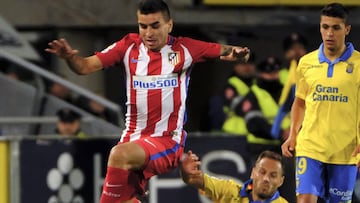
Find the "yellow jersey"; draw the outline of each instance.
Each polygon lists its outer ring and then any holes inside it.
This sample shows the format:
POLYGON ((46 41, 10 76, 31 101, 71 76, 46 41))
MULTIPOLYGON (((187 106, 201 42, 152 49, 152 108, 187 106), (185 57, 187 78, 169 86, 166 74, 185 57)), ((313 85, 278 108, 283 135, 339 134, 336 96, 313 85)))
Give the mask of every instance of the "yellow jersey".
POLYGON ((304 100, 306 109, 302 127, 297 137, 296 156, 305 156, 325 163, 336 164, 356 164, 356 157, 352 157, 352 152, 358 144, 359 131, 360 85, 360 53, 356 51, 351 43, 346 43, 347 48, 343 55, 339 58, 332 62, 327 59, 323 52, 323 44, 316 50, 302 57, 296 70, 296 96, 304 100))
MULTIPOLYGON (((244 185, 244 187, 232 180, 227 180, 221 179, 204 174, 204 189, 203 194, 213 201, 215 203, 256 203, 259 201, 252 201, 251 194, 251 190, 249 189, 252 184, 252 180, 247 181, 244 185)), ((288 203, 284 198, 280 196, 277 190, 274 195, 269 199, 264 202, 269 203, 288 203)))

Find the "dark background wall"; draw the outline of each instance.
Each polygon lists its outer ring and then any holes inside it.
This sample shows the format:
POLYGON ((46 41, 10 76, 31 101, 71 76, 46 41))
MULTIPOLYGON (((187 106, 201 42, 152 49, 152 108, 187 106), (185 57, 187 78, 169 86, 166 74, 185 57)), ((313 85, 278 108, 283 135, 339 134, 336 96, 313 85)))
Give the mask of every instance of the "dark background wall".
MULTIPOLYGON (((175 24, 173 36, 189 36, 197 39, 249 47, 256 55, 257 63, 270 55, 282 58, 283 54, 282 45, 282 40, 285 36, 294 31, 302 33, 309 41, 309 50, 316 49, 321 42, 319 30, 319 12, 322 6, 300 7, 288 7, 279 5, 259 7, 229 7, 223 8, 215 7, 191 6, 191 1, 169 1, 175 24)), ((4 0, 0 9, 0 13, 33 43, 44 58, 44 66, 53 71, 67 69, 64 63, 59 63, 57 59, 43 51, 49 41, 59 37, 65 37, 77 48, 81 50, 80 55, 90 55, 96 50, 101 50, 113 42, 119 39, 129 32, 137 32, 135 11, 136 6, 133 0, 115 1, 113 0, 101 3, 93 0, 85 2, 79 1, 67 1, 51 2, 43 0, 33 0, 37 6, 28 5, 29 2, 22 0, 18 1, 4 0)), ((220 62, 216 60, 196 64, 193 69, 190 84, 188 102, 188 121, 186 128, 190 131, 209 131, 208 116, 208 101, 211 96, 220 92, 232 70, 232 64, 228 62, 220 62)), ((69 73, 67 78, 74 83, 80 83, 91 90, 102 94, 107 98, 122 105, 125 101, 124 78, 122 67, 118 66, 102 72, 95 76, 84 76, 80 77, 69 73)), ((351 21, 353 25, 348 41, 353 41, 356 48, 360 45, 360 14, 358 7, 351 7, 351 21)))
MULTIPOLYGON (((251 26, 223 27, 216 32, 218 41, 236 45, 247 46, 256 54, 256 61, 259 62, 268 56, 275 56, 283 59, 282 39, 292 31, 296 31, 302 33, 308 40, 308 50, 312 50, 317 49, 321 42, 321 38, 318 25, 302 25, 300 26, 251 26)), ((209 126, 207 113, 208 111, 208 102, 211 96, 221 92, 226 82, 227 77, 232 73, 232 63, 217 60, 213 60, 196 64, 192 70, 189 90, 188 105, 188 121, 186 127, 189 131, 209 131, 209 126)), ((104 71, 106 97, 120 104, 125 104, 124 76, 122 66, 117 66, 104 71)), ((189 36, 198 39, 210 41, 216 41, 210 36, 214 35, 214 30, 200 29, 197 27, 180 25, 174 30, 173 35, 178 36, 189 36)), ((128 27, 126 28, 117 28, 105 29, 97 32, 101 33, 102 44, 109 44, 119 39, 128 32, 137 32, 136 27, 128 27)), ((348 40, 353 42, 354 46, 358 48, 360 44, 360 30, 360 26, 353 26, 348 40)))

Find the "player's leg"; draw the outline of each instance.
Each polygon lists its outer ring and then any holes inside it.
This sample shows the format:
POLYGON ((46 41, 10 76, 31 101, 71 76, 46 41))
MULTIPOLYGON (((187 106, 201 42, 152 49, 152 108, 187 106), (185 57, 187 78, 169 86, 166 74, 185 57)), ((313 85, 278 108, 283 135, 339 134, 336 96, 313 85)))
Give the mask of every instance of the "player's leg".
POLYGON ((150 177, 154 175, 167 173, 178 165, 182 154, 183 148, 180 144, 177 143, 170 137, 149 137, 132 142, 119 144, 112 148, 109 156, 107 173, 103 187, 103 191, 100 203, 125 202, 126 200, 130 200, 137 195, 143 195, 145 192, 145 186, 150 177))
POLYGON ((311 194, 299 194, 297 197, 297 203, 317 203, 318 197, 318 196, 311 194))
POLYGON ((135 176, 133 177, 137 178, 136 190, 136 194, 138 199, 145 199, 145 203, 148 195, 145 191, 145 187, 148 181, 152 176, 167 173, 173 170, 179 163, 183 153, 183 146, 177 143, 170 137, 150 137, 134 141, 138 144, 144 149, 147 157, 143 168, 139 171, 134 171, 135 176))
POLYGON ((325 181, 324 166, 321 162, 305 157, 296 157, 296 183, 297 203, 317 203, 318 197, 325 197, 325 181))
POLYGON ((328 176, 329 186, 328 190, 329 194, 329 203, 336 203, 340 202, 344 203, 348 202, 350 203, 352 200, 352 196, 355 185, 357 173, 357 167, 354 165, 338 165, 330 164, 332 165, 328 165, 328 176))
POLYGON ((107 172, 104 183, 100 203, 134 202, 132 199, 135 197, 137 184, 138 184, 138 178, 136 174, 134 174, 133 170, 142 168, 145 162, 146 158, 145 150, 139 145, 134 142, 127 143, 122 143, 115 146, 112 149, 109 156, 108 163, 107 172))
POLYGON ((167 173, 171 171, 178 166, 183 153, 183 146, 177 143, 170 137, 151 137, 135 141, 145 149, 147 160, 143 169, 144 178, 148 180, 151 177, 155 175, 163 174, 167 173))

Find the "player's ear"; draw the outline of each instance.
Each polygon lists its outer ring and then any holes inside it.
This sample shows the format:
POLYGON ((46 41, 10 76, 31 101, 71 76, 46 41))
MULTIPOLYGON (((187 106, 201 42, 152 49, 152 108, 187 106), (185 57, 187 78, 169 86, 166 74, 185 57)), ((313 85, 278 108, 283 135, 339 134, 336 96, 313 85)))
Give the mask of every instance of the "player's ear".
POLYGON ((346 25, 345 30, 346 28, 346 35, 348 35, 349 34, 351 29, 351 25, 346 25))
POLYGON ((168 33, 171 33, 173 28, 173 21, 171 18, 168 22, 168 33))
POLYGON ((253 179, 254 177, 254 172, 255 174, 254 170, 256 169, 252 168, 251 175, 250 174, 250 179, 253 179))
POLYGON ((278 187, 282 186, 283 182, 284 182, 284 178, 286 177, 282 176, 280 179, 278 186, 278 187))

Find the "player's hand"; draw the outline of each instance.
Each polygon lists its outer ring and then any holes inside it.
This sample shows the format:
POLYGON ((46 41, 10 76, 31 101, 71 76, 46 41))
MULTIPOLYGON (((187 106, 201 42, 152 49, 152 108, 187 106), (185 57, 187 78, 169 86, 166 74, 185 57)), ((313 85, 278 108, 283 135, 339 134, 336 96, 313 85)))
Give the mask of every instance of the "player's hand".
POLYGON ((246 47, 232 47, 232 48, 231 52, 227 55, 220 56, 220 59, 223 60, 232 61, 236 61, 247 62, 250 56, 250 49, 246 47))
POLYGON ((45 51, 56 55, 66 60, 69 59, 78 53, 78 50, 75 50, 71 48, 71 47, 65 39, 61 39, 57 40, 54 40, 48 43, 49 47, 50 48, 46 48, 45 51))
POLYGON ((192 153, 192 151, 188 151, 183 160, 181 166, 181 170, 183 174, 190 175, 200 175, 201 173, 201 171, 199 169, 199 167, 201 163, 199 160, 199 157, 195 154, 192 153))
POLYGON ((198 156, 190 151, 189 150, 182 161, 181 168, 180 173, 181 171, 181 176, 184 182, 187 184, 200 189, 204 189, 204 176, 199 167, 201 163, 198 156))
POLYGON ((281 147, 283 156, 288 157, 293 157, 294 149, 295 151, 296 142, 296 138, 292 138, 295 136, 290 136, 282 145, 281 147))

